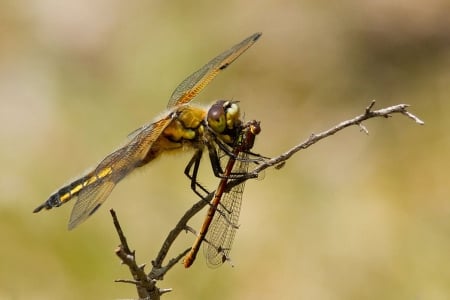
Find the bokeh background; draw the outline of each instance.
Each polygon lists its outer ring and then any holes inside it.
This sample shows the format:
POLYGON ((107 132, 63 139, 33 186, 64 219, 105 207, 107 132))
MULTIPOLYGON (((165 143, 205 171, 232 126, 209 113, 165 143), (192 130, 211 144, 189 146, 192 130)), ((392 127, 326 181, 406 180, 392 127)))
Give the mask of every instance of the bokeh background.
MULTIPOLYGON (((121 265, 113 252, 118 243, 107 208, 115 207, 139 262, 150 263, 169 230, 196 198, 182 172, 190 154, 162 158, 120 184, 97 214, 71 233, 66 228, 72 204, 36 215, 30 212, 56 189, 82 173, 123 142, 131 131, 161 114, 175 85, 210 59, 254 32, 263 31, 263 37, 195 99, 205 105, 219 98, 240 100, 246 119, 261 119, 263 129, 254 150, 268 156, 277 155, 315 133, 361 113, 373 98, 378 108, 401 103, 411 104, 411 110, 427 123, 423 127, 400 115, 366 122, 369 136, 352 127, 294 156, 282 170, 266 170, 264 179, 247 182, 239 228, 232 254, 234 268, 227 264, 218 269, 208 269, 202 255, 190 270, 177 265, 158 286, 175 288, 166 299, 450 299, 450 203, 449 199, 450 105, 450 2, 445 0, 417 1, 196 1, 70 1, 66 0, 22 1, 5 0, 0 3, 0 228, 0 299, 116 299, 137 297, 133 286, 115 283, 113 279, 130 278, 126 267, 121 265)), ((195 236, 183 233, 170 255, 174 256, 191 245, 195 236)), ((211 187, 218 183, 205 163, 202 181, 211 187)), ((203 213, 191 225, 198 226, 203 213)))

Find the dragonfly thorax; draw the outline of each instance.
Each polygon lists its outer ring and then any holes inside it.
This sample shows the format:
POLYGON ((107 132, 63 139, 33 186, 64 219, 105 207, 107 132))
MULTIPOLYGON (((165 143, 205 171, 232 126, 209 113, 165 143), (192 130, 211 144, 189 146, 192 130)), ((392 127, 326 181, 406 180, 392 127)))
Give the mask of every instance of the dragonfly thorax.
POLYGON ((180 142, 184 140, 192 141, 198 137, 198 131, 202 131, 202 124, 205 117, 206 113, 203 109, 190 106, 183 106, 179 108, 170 124, 164 129, 164 136, 168 138, 171 142, 180 142))

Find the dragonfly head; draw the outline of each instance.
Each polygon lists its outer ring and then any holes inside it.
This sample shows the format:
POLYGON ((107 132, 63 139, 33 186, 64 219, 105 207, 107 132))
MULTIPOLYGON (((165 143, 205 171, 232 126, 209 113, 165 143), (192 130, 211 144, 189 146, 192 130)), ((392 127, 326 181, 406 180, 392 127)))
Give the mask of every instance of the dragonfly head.
POLYGON ((233 143, 236 133, 240 127, 242 123, 240 119, 240 110, 238 105, 236 101, 219 100, 211 106, 208 111, 207 118, 207 123, 210 128, 216 133, 220 135, 225 142, 229 144, 233 143))
POLYGON ((253 120, 244 124, 239 138, 238 143, 242 151, 248 151, 253 147, 255 140, 256 135, 258 135, 261 131, 260 121, 253 120))

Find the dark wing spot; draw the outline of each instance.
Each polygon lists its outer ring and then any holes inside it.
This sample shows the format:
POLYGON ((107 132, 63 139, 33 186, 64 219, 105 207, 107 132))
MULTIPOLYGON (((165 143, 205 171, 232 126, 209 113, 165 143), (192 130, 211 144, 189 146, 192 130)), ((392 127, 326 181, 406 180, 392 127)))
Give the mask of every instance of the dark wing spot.
POLYGON ((224 64, 219 67, 220 70, 222 70, 228 67, 230 63, 229 64, 228 62, 224 64))
POLYGON ((96 212, 101 205, 101 203, 97 204, 89 213, 89 217, 90 216, 96 212))

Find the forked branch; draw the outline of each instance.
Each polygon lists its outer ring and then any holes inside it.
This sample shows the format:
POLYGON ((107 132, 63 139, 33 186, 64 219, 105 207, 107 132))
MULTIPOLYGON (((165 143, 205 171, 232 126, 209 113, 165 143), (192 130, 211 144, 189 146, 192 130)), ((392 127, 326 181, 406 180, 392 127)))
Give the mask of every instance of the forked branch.
MULTIPOLYGON (((162 294, 171 291, 171 289, 160 289, 156 287, 157 280, 162 280, 165 274, 185 256, 190 249, 190 247, 172 259, 165 265, 162 265, 171 247, 181 232, 186 231, 193 231, 187 224, 190 219, 199 212, 212 200, 215 192, 211 192, 208 196, 194 204, 180 219, 176 225, 169 233, 159 251, 156 258, 152 262, 152 269, 148 274, 144 272, 144 265, 138 265, 135 260, 135 253, 129 249, 125 236, 122 231, 114 211, 111 210, 115 226, 122 244, 117 248, 116 253, 124 264, 128 266, 133 277, 133 280, 117 280, 117 282, 124 282, 136 285, 139 299, 159 299, 162 294)), ((328 137, 350 126, 359 126, 362 131, 368 134, 368 129, 361 123, 371 118, 380 117, 388 118, 395 114, 401 114, 411 119, 421 126, 425 123, 423 121, 411 113, 406 110, 410 106, 406 104, 400 104, 377 110, 372 110, 376 101, 372 101, 362 114, 351 119, 344 121, 325 131, 310 135, 309 138, 278 156, 271 159, 263 159, 259 163, 245 178, 231 180, 227 183, 226 188, 228 190, 248 179, 257 177, 259 173, 268 168, 273 167, 277 168, 283 164, 291 157, 299 151, 309 147, 323 139, 328 137)))

